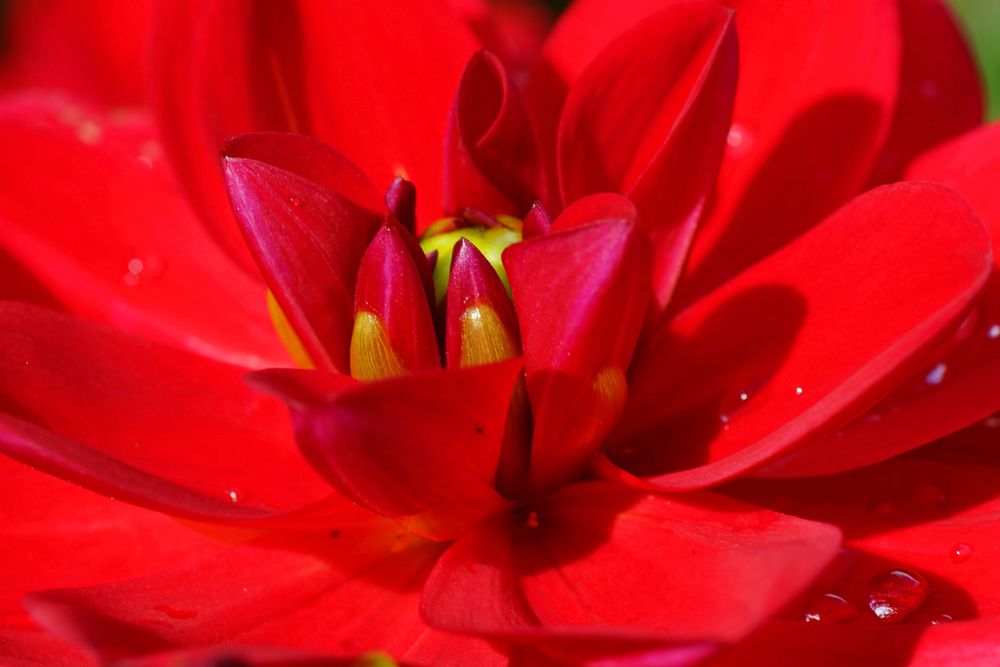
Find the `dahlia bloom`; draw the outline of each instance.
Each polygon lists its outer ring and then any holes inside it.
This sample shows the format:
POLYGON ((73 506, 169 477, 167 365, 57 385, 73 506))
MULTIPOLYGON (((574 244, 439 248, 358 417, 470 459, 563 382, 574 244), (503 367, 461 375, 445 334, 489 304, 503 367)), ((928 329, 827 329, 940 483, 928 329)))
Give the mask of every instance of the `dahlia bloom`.
POLYGON ((16 160, 5 160, 0 202, 4 295, 19 301, 0 304, 0 443, 5 507, 2 656, 11 663, 216 664, 618 665, 755 664, 991 664, 997 657, 997 476, 987 439, 1000 404, 1000 297, 993 272, 998 128, 977 128, 982 104, 974 66, 946 12, 938 2, 825 3, 582 0, 571 7, 538 49, 476 3, 164 2, 151 11, 149 116, 75 104, 52 94, 22 93, 0 104, 0 137, 16 160))

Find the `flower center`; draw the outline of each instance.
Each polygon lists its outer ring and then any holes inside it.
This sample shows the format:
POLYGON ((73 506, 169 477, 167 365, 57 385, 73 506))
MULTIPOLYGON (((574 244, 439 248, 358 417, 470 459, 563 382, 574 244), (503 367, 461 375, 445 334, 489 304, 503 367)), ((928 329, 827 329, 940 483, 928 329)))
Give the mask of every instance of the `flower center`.
POLYGON ((427 229, 420 240, 420 246, 429 257, 436 253, 433 274, 436 302, 441 303, 447 290, 451 270, 452 254, 456 244, 462 239, 468 240, 480 251, 493 268, 509 294, 510 289, 505 270, 502 263, 502 253, 508 247, 522 240, 522 220, 510 216, 502 215, 490 217, 475 211, 468 211, 461 217, 451 217, 438 220, 427 229))

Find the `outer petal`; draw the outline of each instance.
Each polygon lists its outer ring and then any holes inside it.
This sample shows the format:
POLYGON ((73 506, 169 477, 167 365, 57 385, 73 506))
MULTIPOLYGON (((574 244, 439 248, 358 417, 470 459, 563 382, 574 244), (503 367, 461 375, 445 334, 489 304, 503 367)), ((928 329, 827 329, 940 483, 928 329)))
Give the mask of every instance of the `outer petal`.
POLYGON ((740 71, 728 151, 722 163, 712 214, 703 222, 690 255, 680 297, 686 303, 813 227, 856 192, 867 177, 887 133, 896 96, 899 68, 899 39, 895 3, 888 0, 852 3, 818 0, 789 3, 778 0, 728 0, 736 12, 736 25, 740 40, 740 71))
MULTIPOLYGON (((915 377, 851 424, 804 451, 768 467, 767 475, 785 476, 833 472, 861 466, 913 448, 959 429, 1000 409, 1000 279, 994 273, 979 299, 976 308, 951 342, 923 367, 915 377)), ((997 179, 1000 174, 1000 125, 995 124, 964 136, 920 157, 911 168, 908 177, 945 183, 959 191, 972 205, 991 232, 995 262, 1000 253, 1000 202, 995 193, 997 179)))
POLYGON ((0 660, 9 665, 51 667, 78 667, 98 664, 85 653, 76 647, 69 645, 40 630, 7 626, 0 628, 0 660))
POLYGON ((33 594, 26 603, 35 619, 55 634, 88 647, 106 659, 237 640, 248 645, 277 645, 306 650, 353 654, 379 649, 403 660, 430 665, 501 664, 502 658, 483 642, 463 640, 431 630, 418 618, 417 603, 420 586, 438 550, 393 532, 370 534, 335 529, 331 534, 282 538, 244 545, 198 563, 107 586, 33 594))
POLYGON ((412 531, 435 538, 450 538, 495 509, 501 502, 493 486, 509 400, 521 363, 516 360, 505 363, 444 372, 414 374, 355 386, 339 392, 320 404, 295 413, 297 437, 304 454, 325 477, 352 499, 383 515, 405 518, 412 531))
POLYGON ((608 220, 512 245, 503 255, 521 329, 528 388, 534 419, 530 473, 532 486, 540 488, 569 479, 579 472, 616 422, 625 403, 625 374, 648 303, 651 258, 647 240, 626 220, 608 220), (579 414, 587 414, 591 418, 580 421, 579 414))
POLYGON ((708 495, 670 499, 601 483, 587 483, 566 488, 538 503, 532 515, 500 524, 489 524, 466 536, 445 553, 426 584, 422 603, 425 617, 435 626, 487 636, 513 638, 579 657, 586 654, 588 645, 600 652, 669 645, 689 659, 676 662, 685 665, 714 644, 737 641, 793 597, 832 558, 840 542, 836 528, 755 509, 708 495), (576 645, 559 641, 576 639, 576 645))
POLYGON ((296 3, 234 0, 159 0, 153 3, 149 44, 150 105, 156 117, 168 157, 201 218, 221 246, 252 275, 256 271, 234 221, 219 169, 218 154, 226 137, 255 130, 310 132, 308 113, 301 20, 296 3))
POLYGON ((611 44, 572 85, 560 123, 558 142, 558 171, 563 199, 568 202, 595 192, 618 191, 635 201, 641 226, 648 230, 655 244, 654 292, 657 306, 662 308, 670 298, 689 244, 715 179, 729 125, 737 71, 737 46, 731 11, 713 3, 692 2, 675 4, 649 18, 611 44))
POLYGON ((82 4, 71 0, 44 0, 32 2, 12 2, 5 7, 5 28, 4 61, 0 76, 9 87, 59 89, 89 102, 107 106, 139 106, 143 104, 142 53, 146 24, 147 3, 130 0, 107 0, 97 3, 82 4))
POLYGON ((888 138, 868 182, 873 185, 899 180, 907 164, 920 153, 982 123, 984 114, 984 102, 978 70, 964 38, 946 3, 941 0, 898 0, 902 45, 899 95, 888 138))
POLYGON ((304 48, 308 56, 309 89, 316 134, 358 162, 377 184, 387 184, 398 174, 415 183, 419 191, 418 218, 421 229, 440 216, 444 137, 450 104, 466 62, 478 48, 478 42, 459 16, 445 3, 434 0, 397 0, 375 3, 359 3, 348 0, 309 0, 301 3, 304 32, 304 48))
POLYGON ((852 418, 924 364, 943 334, 952 331, 986 280, 992 263, 984 230, 965 202, 951 191, 931 184, 902 184, 878 189, 853 201, 807 235, 751 268, 680 315, 634 361, 630 381, 631 399, 620 432, 614 436, 613 456, 620 465, 669 488, 700 487, 726 479, 803 445, 805 440, 852 418))
POLYGON ((263 285, 242 275, 203 231, 166 172, 148 123, 142 116, 93 113, 59 98, 21 97, 0 106, 0 139, 11 157, 0 166, 0 243, 71 311, 138 334, 179 345, 207 355, 250 365, 285 365, 288 359, 265 313, 263 285))
POLYGON ((282 309, 316 367, 349 373, 348 355, 354 311, 354 286, 362 256, 384 217, 384 207, 374 187, 355 166, 334 151, 307 137, 292 135, 244 135, 228 142, 223 162, 226 181, 235 214, 253 256, 282 309))
POLYGON ((886 627, 877 625, 825 625, 786 621, 769 625, 762 631, 720 658, 705 664, 711 667, 770 667, 777 664, 796 663, 806 659, 815 667, 840 667, 847 664, 874 667, 961 667, 993 664, 1000 655, 1000 622, 989 620, 944 624, 927 627, 903 626, 886 627))
POLYGON ((206 507, 231 508, 234 516, 296 509, 329 496, 329 487, 304 463, 291 440, 288 418, 280 403, 254 394, 241 380, 242 369, 136 339, 36 308, 13 304, 0 305, 0 407, 21 420, 5 418, 2 441, 5 451, 52 470, 69 479, 135 501, 143 498, 155 507, 166 509, 156 491, 178 491, 206 507), (39 423, 61 436, 40 428, 39 423))
MULTIPOLYGON (((0 501, 6 509, 2 534, 5 547, 0 553, 0 614, 17 616, 20 611, 20 599, 24 593, 52 587, 102 584, 123 577, 140 576, 167 566, 177 566, 193 552, 210 553, 214 543, 209 530, 181 523, 170 517, 109 499, 36 471, 3 456, 0 460, 0 501)), ((225 535, 217 529, 213 534, 222 539, 240 538, 239 534, 225 535)))

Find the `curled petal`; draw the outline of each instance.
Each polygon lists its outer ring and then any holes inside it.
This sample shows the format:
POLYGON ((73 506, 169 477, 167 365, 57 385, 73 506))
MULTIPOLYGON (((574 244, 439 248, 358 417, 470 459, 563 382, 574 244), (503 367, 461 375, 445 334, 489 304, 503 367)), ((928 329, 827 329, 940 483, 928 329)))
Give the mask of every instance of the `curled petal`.
POLYGON ((549 194, 538 141, 532 120, 516 86, 497 56, 487 52, 479 52, 469 61, 461 80, 449 123, 446 148, 444 207, 447 213, 460 213, 464 207, 472 206, 495 213, 524 214, 535 200, 549 201, 549 194))

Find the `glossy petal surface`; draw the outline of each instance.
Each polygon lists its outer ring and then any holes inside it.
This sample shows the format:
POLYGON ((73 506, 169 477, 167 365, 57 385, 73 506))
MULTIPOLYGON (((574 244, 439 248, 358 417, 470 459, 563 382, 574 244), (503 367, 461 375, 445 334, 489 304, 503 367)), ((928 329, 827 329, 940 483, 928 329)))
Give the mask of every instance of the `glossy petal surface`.
POLYGON ((579 472, 619 417, 625 398, 624 372, 628 365, 648 303, 651 256, 648 242, 629 220, 610 220, 527 241, 509 248, 503 255, 521 328, 528 387, 534 419, 530 472, 533 486, 539 488, 568 479, 579 472), (577 414, 592 414, 592 419, 580 421, 577 414))
MULTIPOLYGON (((638 356, 632 369, 630 402, 612 451, 619 464, 670 488, 699 487, 726 479, 800 446, 812 446, 807 438, 848 420, 902 382, 924 364, 943 334, 951 333, 986 281, 992 263, 985 231, 966 203, 952 191, 932 184, 903 184, 872 191, 847 205, 806 236, 754 266, 674 319, 638 356)), ((832 440, 826 456, 850 456, 849 451, 837 455, 832 440)))
POLYGON ((425 588, 423 607, 427 620, 437 626, 489 636, 505 636, 543 644, 571 638, 598 646, 618 643, 620 650, 652 645, 702 645, 739 639, 798 592, 830 559, 840 543, 836 528, 759 510, 706 495, 683 499, 654 496, 600 482, 570 486, 539 502, 532 516, 484 526, 464 537, 441 558, 425 588))
POLYGON ((14 159, 3 161, 0 194, 0 244, 69 310, 86 317, 111 324, 123 330, 191 349, 201 354, 248 365, 285 365, 288 358, 265 314, 263 285, 244 276, 203 230, 167 172, 147 119, 139 115, 113 116, 92 111, 61 98, 31 96, 10 100, 0 107, 0 137, 14 159), (39 187, 44 183, 60 183, 59 187, 39 187))

